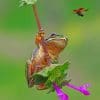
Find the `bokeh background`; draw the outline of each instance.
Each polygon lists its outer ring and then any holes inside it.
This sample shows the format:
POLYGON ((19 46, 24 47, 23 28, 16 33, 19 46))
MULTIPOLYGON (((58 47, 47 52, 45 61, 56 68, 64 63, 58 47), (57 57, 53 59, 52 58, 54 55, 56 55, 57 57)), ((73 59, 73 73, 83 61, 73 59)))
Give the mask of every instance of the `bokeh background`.
MULTIPOLYGON (((100 64, 100 5, 99 7, 100 1, 98 0, 38 0, 38 4, 37 2, 39 16, 41 20, 42 25, 46 33, 50 33, 54 32, 68 36, 69 40, 69 43, 67 47, 62 53, 60 56, 62 61, 66 59, 70 61, 71 62, 69 70, 69 78, 73 79, 72 80, 72 83, 76 85, 80 85, 84 83, 90 83, 92 87, 88 89, 92 92, 90 96, 86 97, 79 93, 75 91, 68 88, 64 88, 65 92, 69 94, 70 98, 70 100, 99 100, 100 98, 100 64), (88 11, 86 12, 84 17, 80 17, 74 14, 73 10, 81 7, 88 8, 88 11)), ((47 91, 38 91, 34 88, 29 89, 26 82, 25 75, 25 65, 26 61, 30 56, 34 48, 36 47, 34 43, 34 39, 37 32, 37 27, 32 10, 33 9, 29 6, 19 8, 19 0, 0 0, 0 100, 57 100, 57 97, 55 93, 47 94, 46 95, 47 91)))

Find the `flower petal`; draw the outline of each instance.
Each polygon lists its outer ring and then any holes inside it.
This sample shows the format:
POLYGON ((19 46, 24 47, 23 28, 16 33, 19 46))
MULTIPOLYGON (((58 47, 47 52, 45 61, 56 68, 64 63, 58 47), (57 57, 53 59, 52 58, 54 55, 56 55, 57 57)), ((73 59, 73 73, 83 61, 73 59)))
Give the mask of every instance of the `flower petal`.
POLYGON ((90 92, 86 89, 91 86, 89 85, 91 84, 85 84, 79 87, 80 92, 84 94, 85 95, 90 95, 90 92))
POLYGON ((86 89, 91 86, 89 85, 91 84, 85 84, 81 86, 76 86, 72 84, 69 83, 65 85, 67 86, 77 91, 78 91, 87 96, 88 95, 90 95, 90 92, 86 89))
POLYGON ((55 84, 53 84, 53 85, 58 97, 59 97, 59 100, 69 100, 69 99, 68 95, 63 92, 60 88, 60 87, 55 84))

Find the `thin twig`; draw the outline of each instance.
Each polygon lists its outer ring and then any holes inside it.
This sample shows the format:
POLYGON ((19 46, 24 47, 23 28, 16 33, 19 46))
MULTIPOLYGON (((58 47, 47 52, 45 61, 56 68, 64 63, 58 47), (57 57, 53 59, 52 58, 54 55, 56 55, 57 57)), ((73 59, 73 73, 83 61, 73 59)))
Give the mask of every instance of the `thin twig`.
POLYGON ((36 4, 35 4, 32 6, 34 14, 36 21, 39 32, 42 30, 43 30, 41 25, 37 11, 36 4))

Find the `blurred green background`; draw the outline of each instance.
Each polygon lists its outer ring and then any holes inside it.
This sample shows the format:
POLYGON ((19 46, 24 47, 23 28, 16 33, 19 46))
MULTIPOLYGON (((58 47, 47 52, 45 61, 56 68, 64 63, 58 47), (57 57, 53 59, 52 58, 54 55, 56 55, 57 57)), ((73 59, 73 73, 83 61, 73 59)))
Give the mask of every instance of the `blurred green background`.
MULTIPOLYGON (((70 100, 99 100, 100 98, 100 64, 100 5, 99 7, 100 1, 98 0, 38 0, 37 6, 38 6, 39 17, 40 17, 43 27, 48 34, 54 32, 68 36, 69 40, 69 43, 67 47, 60 56, 62 61, 67 58, 71 62, 69 72, 69 78, 73 79, 72 80, 72 83, 76 85, 80 85, 84 83, 90 83, 92 87, 88 89, 92 92, 90 96, 86 97, 75 91, 68 88, 64 88, 65 92, 69 94, 70 98, 70 100), (88 8, 88 12, 86 12, 84 17, 80 17, 76 15, 73 13, 73 9, 75 9, 79 8, 80 7, 88 8)), ((34 43, 34 39, 37 32, 37 28, 32 9, 30 6, 19 8, 19 0, 0 0, 0 100, 53 100, 57 100, 57 97, 55 93, 47 94, 46 95, 47 91, 38 91, 34 88, 29 89, 26 82, 25 75, 25 65, 26 61, 30 56, 34 48, 36 47, 34 43)))

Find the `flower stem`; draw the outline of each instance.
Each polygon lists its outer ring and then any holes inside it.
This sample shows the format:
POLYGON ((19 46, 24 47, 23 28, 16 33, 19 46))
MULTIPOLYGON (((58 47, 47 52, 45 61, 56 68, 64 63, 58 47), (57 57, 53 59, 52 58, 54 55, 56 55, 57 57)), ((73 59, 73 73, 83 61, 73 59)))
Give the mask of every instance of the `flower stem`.
POLYGON ((32 6, 34 14, 36 21, 39 32, 42 30, 43 30, 41 25, 37 11, 36 4, 35 4, 32 6))

